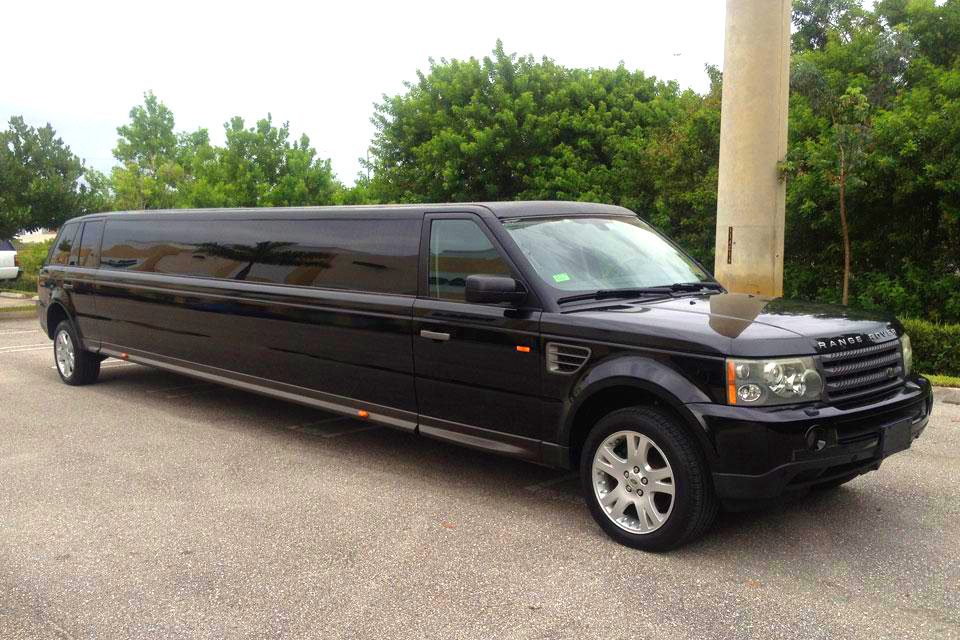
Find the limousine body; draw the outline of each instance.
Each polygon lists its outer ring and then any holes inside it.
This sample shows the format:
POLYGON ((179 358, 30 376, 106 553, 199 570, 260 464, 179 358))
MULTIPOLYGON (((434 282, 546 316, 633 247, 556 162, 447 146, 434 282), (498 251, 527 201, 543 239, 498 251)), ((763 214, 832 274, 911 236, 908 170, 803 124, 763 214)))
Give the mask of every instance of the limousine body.
POLYGON ((96 381, 102 359, 111 356, 549 466, 579 470, 586 503, 599 525, 617 541, 643 550, 666 550, 703 534, 721 505, 735 509, 790 493, 835 486, 878 467, 885 457, 909 447, 925 426, 933 403, 928 381, 912 372, 909 338, 896 320, 877 313, 727 292, 702 266, 626 208, 564 201, 507 203, 128 212, 90 215, 65 222, 39 277, 39 321, 53 342, 57 372, 71 386, 96 381))

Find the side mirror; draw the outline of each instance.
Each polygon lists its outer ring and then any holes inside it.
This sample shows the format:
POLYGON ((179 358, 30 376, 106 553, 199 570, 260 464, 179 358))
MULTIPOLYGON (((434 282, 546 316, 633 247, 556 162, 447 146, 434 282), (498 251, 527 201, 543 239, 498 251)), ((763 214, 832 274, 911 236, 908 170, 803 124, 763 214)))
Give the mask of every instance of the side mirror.
POLYGON ((509 277, 482 275, 471 275, 466 278, 466 301, 472 303, 488 304, 509 303, 513 305, 519 305, 526 299, 527 293, 522 284, 509 277))

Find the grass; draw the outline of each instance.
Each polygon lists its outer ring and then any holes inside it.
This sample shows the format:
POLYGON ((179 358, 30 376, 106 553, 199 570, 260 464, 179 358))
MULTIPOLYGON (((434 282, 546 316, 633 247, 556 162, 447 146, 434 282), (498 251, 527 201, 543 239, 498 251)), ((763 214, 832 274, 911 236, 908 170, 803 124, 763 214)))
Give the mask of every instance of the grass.
POLYGON ((931 374, 922 374, 930 380, 931 384, 935 386, 946 387, 960 388, 960 377, 955 376, 931 374))
POLYGON ((8 313, 27 312, 31 312, 36 311, 36 304, 32 303, 28 305, 21 305, 6 307, 0 307, 0 314, 8 313))

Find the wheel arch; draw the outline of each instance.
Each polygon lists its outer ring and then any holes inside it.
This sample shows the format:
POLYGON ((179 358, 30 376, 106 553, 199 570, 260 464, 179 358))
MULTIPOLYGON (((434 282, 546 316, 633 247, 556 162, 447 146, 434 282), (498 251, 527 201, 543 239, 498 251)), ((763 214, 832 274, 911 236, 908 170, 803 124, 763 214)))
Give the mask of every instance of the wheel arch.
POLYGON ((582 448, 591 428, 599 419, 613 411, 631 406, 654 406, 669 414, 695 438, 709 466, 712 468, 716 453, 706 427, 685 405, 691 402, 710 402, 709 397, 685 377, 665 363, 647 357, 628 357, 600 364, 585 375, 573 388, 561 433, 561 441, 569 447, 571 468, 578 468, 582 448))
POLYGON ((72 316, 61 302, 57 301, 53 301, 48 306, 46 312, 46 326, 48 338, 53 339, 57 325, 64 320, 72 320, 72 316))

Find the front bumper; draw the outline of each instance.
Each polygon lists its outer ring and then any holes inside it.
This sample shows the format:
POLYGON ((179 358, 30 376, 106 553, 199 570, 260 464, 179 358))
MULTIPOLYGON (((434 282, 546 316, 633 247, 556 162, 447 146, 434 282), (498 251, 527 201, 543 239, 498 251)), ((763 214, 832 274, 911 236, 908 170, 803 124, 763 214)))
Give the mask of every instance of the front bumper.
POLYGON ((928 380, 914 376, 897 392, 869 402, 848 406, 810 405, 798 408, 753 408, 706 404, 687 404, 711 438, 714 449, 712 469, 715 489, 719 497, 728 504, 774 498, 785 493, 802 491, 821 484, 853 477, 878 468, 884 458, 907 448, 926 426, 932 406, 932 393, 928 380))

